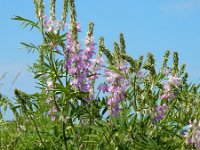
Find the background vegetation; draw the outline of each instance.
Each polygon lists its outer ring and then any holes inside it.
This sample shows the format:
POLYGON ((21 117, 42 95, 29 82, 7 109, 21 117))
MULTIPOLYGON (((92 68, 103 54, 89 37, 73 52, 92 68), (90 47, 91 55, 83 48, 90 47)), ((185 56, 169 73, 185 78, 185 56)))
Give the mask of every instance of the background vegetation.
POLYGON ((44 5, 42 0, 35 0, 35 13, 38 20, 34 21, 18 16, 11 19, 20 21, 23 27, 35 28, 40 31, 43 38, 43 42, 39 46, 32 43, 21 43, 28 51, 38 53, 38 58, 34 64, 29 68, 37 82, 39 92, 32 94, 25 93, 19 89, 15 89, 15 102, 10 101, 6 96, 0 95, 0 148, 3 149, 174 149, 198 149, 200 146, 199 113, 198 109, 200 104, 199 85, 193 84, 189 84, 187 80, 188 74, 185 70, 185 64, 180 65, 177 51, 173 53, 173 62, 172 66, 168 66, 169 50, 164 54, 161 69, 155 69, 155 62, 153 54, 148 53, 146 57, 141 56, 136 59, 129 56, 126 52, 125 40, 122 33, 120 33, 119 42, 114 42, 113 51, 109 50, 104 43, 104 38, 100 37, 97 45, 93 38, 93 32, 94 24, 90 23, 83 43, 78 36, 81 31, 80 23, 77 22, 74 0, 63 0, 63 10, 61 19, 57 20, 55 13, 56 0, 51 0, 50 5, 50 17, 46 16, 44 12, 44 5), (8 107, 12 110, 14 117, 13 121, 6 121, 3 116, 8 107), (70 23, 66 24, 66 19, 69 15, 70 23))

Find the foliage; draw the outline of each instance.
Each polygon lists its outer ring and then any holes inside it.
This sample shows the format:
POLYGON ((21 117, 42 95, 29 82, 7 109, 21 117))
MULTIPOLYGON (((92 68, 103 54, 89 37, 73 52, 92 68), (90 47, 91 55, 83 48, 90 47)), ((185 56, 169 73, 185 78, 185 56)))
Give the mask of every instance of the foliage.
POLYGON ((199 85, 188 83, 187 79, 189 75, 185 71, 185 65, 180 66, 177 52, 173 52, 173 63, 171 68, 167 63, 170 53, 168 50, 164 55, 162 65, 159 70, 155 69, 155 62, 153 54, 148 53, 145 61, 143 55, 136 59, 133 58, 126 53, 126 49, 124 37, 122 33, 120 34, 119 43, 114 42, 114 49, 112 52, 105 46, 103 36, 99 40, 98 47, 98 52, 95 52, 95 43, 93 37, 93 32, 94 24, 90 22, 84 43, 79 42, 78 34, 81 32, 80 24, 76 22, 76 14, 74 0, 64 0, 61 22, 56 19, 55 12, 56 0, 51 0, 50 5, 50 15, 49 20, 44 13, 44 5, 42 0, 34 0, 36 15, 38 21, 34 21, 17 16, 13 19, 21 22, 24 27, 30 26, 39 30, 43 37, 43 42, 38 46, 31 43, 20 43, 29 51, 33 51, 39 54, 38 59, 29 70, 33 72, 40 92, 32 94, 28 94, 18 89, 14 90, 15 96, 15 101, 13 104, 6 96, 0 95, 0 148, 3 149, 66 149, 174 149, 198 149, 200 146, 199 110, 200 102, 199 85), (3 113, 7 110, 7 106, 11 109, 15 117, 12 121, 7 121, 3 119, 3 113), (70 17, 70 23, 66 26, 66 18, 69 13, 70 17), (108 63, 103 63, 105 58, 108 63))

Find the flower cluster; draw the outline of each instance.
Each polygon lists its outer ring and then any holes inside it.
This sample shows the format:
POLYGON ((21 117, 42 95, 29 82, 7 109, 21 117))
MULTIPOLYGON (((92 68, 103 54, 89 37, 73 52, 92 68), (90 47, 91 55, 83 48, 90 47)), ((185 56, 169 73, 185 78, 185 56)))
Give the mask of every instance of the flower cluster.
POLYGON ((189 124, 190 129, 189 127, 189 132, 185 132, 184 135, 185 138, 187 138, 186 142, 187 146, 189 144, 194 144, 194 145, 197 149, 200 148, 200 122, 197 122, 195 119, 192 123, 190 120, 190 126, 189 124))
POLYGON ((56 106, 54 106, 48 111, 48 115, 50 115, 52 121, 55 121, 56 117, 56 114, 58 111, 56 106))
MULTIPOLYGON (((105 75, 107 83, 100 84, 98 87, 98 90, 100 90, 104 92, 107 92, 111 94, 112 95, 108 98, 107 103, 110 107, 111 111, 111 115, 112 113, 116 118, 119 114, 119 103, 120 101, 125 99, 125 93, 129 85, 129 84, 125 78, 125 77, 113 71, 109 70, 105 70, 105 75)), ((120 65, 119 70, 121 72, 127 71, 127 67, 125 62, 120 65)))
POLYGON ((59 21, 58 20, 54 20, 50 19, 48 21, 46 16, 41 17, 43 18, 43 24, 47 32, 54 32, 52 33, 57 34, 59 29, 60 29, 61 25, 59 21))
MULTIPOLYGON (((65 50, 66 58, 66 62, 64 65, 65 68, 67 68, 68 72, 72 77, 71 83, 70 84, 76 89, 82 92, 89 92, 89 99, 92 99, 94 94, 94 90, 93 83, 96 79, 98 76, 98 72, 103 64, 103 58, 98 56, 94 59, 92 59, 95 53, 95 44, 92 37, 87 36, 85 42, 85 48, 83 49, 80 48, 80 44, 74 41, 72 35, 72 33, 68 32, 67 35, 67 46, 65 50)), ((80 31, 80 25, 78 25, 78 29, 76 30, 80 31)))
MULTIPOLYGON (((52 98, 48 98, 47 100, 46 98, 46 103, 50 105, 51 107, 48 112, 48 114, 53 122, 54 121, 56 120, 56 114, 58 111, 58 110, 55 104, 54 103, 52 98)), ((57 98, 57 97, 56 96, 56 98, 57 98)))
POLYGON ((172 76, 169 71, 168 69, 166 72, 165 70, 168 80, 166 80, 162 81, 162 83, 164 86, 164 91, 161 97, 161 99, 166 99, 171 100, 173 99, 175 95, 172 89, 173 86, 177 88, 180 84, 181 86, 181 78, 176 75, 172 76))
POLYGON ((156 106, 155 109, 155 116, 153 120, 156 122, 158 122, 163 119, 163 118, 165 114, 166 108, 167 108, 166 104, 164 104, 162 105, 156 106))

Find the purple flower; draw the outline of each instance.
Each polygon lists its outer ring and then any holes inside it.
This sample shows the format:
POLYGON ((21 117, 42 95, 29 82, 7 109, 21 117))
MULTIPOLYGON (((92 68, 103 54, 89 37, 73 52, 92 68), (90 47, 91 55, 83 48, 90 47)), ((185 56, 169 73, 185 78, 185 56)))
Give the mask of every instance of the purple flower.
POLYGON ((54 115, 50 115, 52 121, 54 122, 56 120, 56 116, 54 115))
POLYGON ((194 145, 197 149, 200 148, 200 122, 197 122, 196 120, 192 122, 190 122, 190 127, 189 131, 185 132, 184 137, 187 138, 186 142, 184 142, 188 145, 189 144, 194 144, 194 145))
POLYGON ((114 106, 112 107, 111 108, 111 112, 114 117, 118 117, 119 115, 119 106, 114 106))
POLYGON ((153 120, 156 122, 158 122, 163 119, 163 118, 165 114, 166 108, 166 104, 162 104, 164 105, 156 106, 155 109, 155 115, 153 120))
POLYGON ((75 74, 77 72, 77 68, 72 66, 73 67, 69 66, 71 67, 68 67, 68 73, 73 74, 75 74))
POLYGON ((57 108, 58 107, 54 106, 49 110, 48 114, 50 115, 52 121, 55 121, 56 117, 56 112, 58 112, 57 108))
POLYGON ((166 92, 166 91, 162 94, 161 99, 165 99, 172 100, 175 96, 173 92, 166 92))
POLYGON ((46 101, 47 104, 52 104, 52 100, 53 102, 52 98, 48 98, 46 101))
POLYGON ((171 76, 169 79, 169 82, 173 85, 177 87, 177 86, 181 85, 181 78, 179 78, 176 74, 175 76, 171 76))
POLYGON ((106 80, 110 83, 115 83, 120 76, 120 75, 109 70, 105 70, 105 72, 106 80))
MULTIPOLYGON (((104 87, 100 86, 99 88, 101 89, 106 88, 106 90, 109 94, 110 92, 110 97, 108 98, 107 103, 111 110, 111 114, 115 115, 113 116, 118 116, 119 110, 119 102, 123 100, 125 100, 125 93, 129 85, 128 81, 126 80, 124 76, 113 71, 106 69, 105 71, 104 69, 104 74, 109 87, 104 87)), ((128 68, 127 67, 125 62, 122 62, 118 67, 119 71, 124 72, 126 72, 128 68)))
POLYGON ((163 86, 164 84, 164 89, 163 93, 161 97, 161 99, 166 99, 171 100, 175 97, 174 93, 171 88, 170 82, 168 81, 162 81, 163 86))
POLYGON ((171 89, 170 85, 168 83, 164 85, 164 90, 167 92, 169 92, 171 89))
POLYGON ((167 77, 171 72, 171 70, 167 68, 164 69, 164 73, 167 77))
POLYGON ((93 68, 94 71, 96 71, 100 70, 103 65, 103 63, 104 61, 102 57, 98 56, 96 58, 92 60, 93 68))
POLYGON ((121 72, 126 72, 128 68, 127 69, 127 65, 126 61, 122 61, 120 64, 119 69, 121 72))
POLYGON ((80 88, 80 91, 85 92, 89 92, 90 87, 89 84, 85 83, 82 83, 79 88, 80 88))
POLYGON ((46 16, 41 17, 43 18, 43 22, 44 26, 45 27, 47 32, 53 32, 54 34, 58 34, 57 33, 61 26, 59 21, 58 20, 54 20, 50 19, 48 21, 46 16))
POLYGON ((144 70, 139 70, 137 73, 137 77, 140 79, 144 77, 145 75, 145 74, 144 70))
POLYGON ((112 106, 116 106, 118 104, 118 100, 113 98, 114 97, 110 97, 107 102, 108 105, 112 107, 112 106))
POLYGON ((108 85, 105 83, 101 83, 98 87, 97 89, 100 91, 103 91, 103 93, 108 92, 108 85))
POLYGON ((80 32, 81 32, 81 27, 79 22, 77 22, 76 25, 77 31, 80 32))

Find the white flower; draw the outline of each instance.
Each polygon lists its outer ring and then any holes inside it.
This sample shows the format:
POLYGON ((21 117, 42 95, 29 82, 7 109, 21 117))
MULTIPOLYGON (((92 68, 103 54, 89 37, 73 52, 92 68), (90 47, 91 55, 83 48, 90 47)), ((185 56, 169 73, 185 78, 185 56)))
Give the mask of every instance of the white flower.
POLYGON ((53 89, 53 82, 51 81, 47 81, 47 85, 48 89, 53 89))

